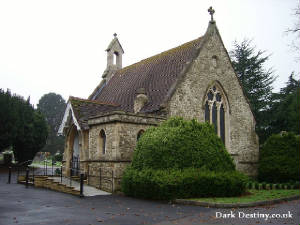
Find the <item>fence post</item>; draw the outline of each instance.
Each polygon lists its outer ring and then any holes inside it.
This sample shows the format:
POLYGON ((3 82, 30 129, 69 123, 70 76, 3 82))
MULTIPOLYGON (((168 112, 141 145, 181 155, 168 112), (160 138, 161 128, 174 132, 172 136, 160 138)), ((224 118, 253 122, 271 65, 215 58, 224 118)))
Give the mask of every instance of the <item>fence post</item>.
POLYGON ((11 172, 12 168, 13 167, 9 166, 8 180, 8 182, 6 183, 10 184, 11 182, 11 172))
POLYGON ((72 168, 70 168, 70 184, 69 182, 71 188, 72 184, 72 168))
POLYGON ((62 170, 62 165, 61 168, 61 173, 60 174, 61 182, 62 184, 62 180, 63 174, 62 176, 63 171, 62 170))
POLYGON ((28 188, 29 176, 29 169, 27 166, 26 171, 26 188, 28 188))
POLYGON ((112 194, 113 192, 114 188, 113 190, 114 184, 114 171, 112 169, 112 194))
POLYGON ((99 189, 101 189, 101 179, 102 181, 101 177, 102 173, 101 175, 101 168, 100 166, 100 169, 99 180, 100 178, 99 183, 99 189))
POLYGON ((17 167, 17 182, 18 184, 19 172, 19 167, 17 167))
POLYGON ((84 197, 83 192, 83 186, 84 188, 83 183, 84 179, 84 175, 82 172, 80 175, 80 197, 84 197))
POLYGON ((46 172, 45 168, 46 164, 45 166, 45 159, 44 162, 44 177, 46 175, 45 170, 46 172))
POLYGON ((32 167, 33 175, 32 174, 33 183, 34 185, 34 179, 35 181, 34 176, 34 171, 35 167, 32 167))
POLYGON ((47 175, 47 168, 48 170, 47 165, 47 160, 45 161, 46 163, 46 177, 47 175))
POLYGON ((89 186, 89 169, 90 171, 89 167, 90 168, 88 163, 87 176, 87 183, 89 186))

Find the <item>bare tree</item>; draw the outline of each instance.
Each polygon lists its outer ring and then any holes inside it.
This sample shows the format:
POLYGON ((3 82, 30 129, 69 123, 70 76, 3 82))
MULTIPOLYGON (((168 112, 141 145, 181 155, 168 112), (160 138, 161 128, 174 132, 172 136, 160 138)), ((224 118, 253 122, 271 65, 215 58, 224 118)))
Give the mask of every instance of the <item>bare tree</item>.
MULTIPOLYGON (((295 19, 294 26, 292 28, 288 28, 286 32, 288 33, 286 34, 291 34, 296 35, 296 40, 293 41, 291 45, 291 46, 294 50, 298 52, 299 48, 300 48, 298 39, 300 39, 300 6, 299 1, 297 7, 293 9, 293 16, 295 19)), ((297 59, 300 59, 298 56, 297 59)))

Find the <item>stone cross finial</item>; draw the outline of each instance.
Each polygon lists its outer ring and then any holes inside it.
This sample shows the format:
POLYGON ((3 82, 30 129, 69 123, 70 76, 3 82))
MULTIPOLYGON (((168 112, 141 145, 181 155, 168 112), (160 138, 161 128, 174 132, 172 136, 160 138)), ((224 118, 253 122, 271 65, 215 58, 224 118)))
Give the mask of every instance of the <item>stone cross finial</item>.
POLYGON ((211 22, 215 20, 213 20, 213 15, 215 12, 215 11, 212 7, 211 5, 209 9, 208 10, 208 11, 211 16, 211 22))
POLYGON ((117 37, 117 34, 115 33, 112 35, 115 37, 117 37))

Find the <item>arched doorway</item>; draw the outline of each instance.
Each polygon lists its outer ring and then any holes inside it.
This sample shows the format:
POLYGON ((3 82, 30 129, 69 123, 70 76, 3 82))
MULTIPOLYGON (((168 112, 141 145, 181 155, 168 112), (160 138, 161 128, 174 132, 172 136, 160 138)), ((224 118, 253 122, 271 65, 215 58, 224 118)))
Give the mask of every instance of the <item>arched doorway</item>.
POLYGON ((80 162, 81 142, 81 135, 80 131, 78 131, 76 126, 72 125, 68 133, 67 138, 67 146, 65 151, 66 157, 66 168, 65 166, 66 171, 66 173, 65 171, 66 176, 75 176, 79 175, 80 166, 80 162))
POLYGON ((72 155, 71 164, 71 176, 77 176, 79 175, 80 167, 80 150, 79 139, 79 135, 77 131, 76 132, 74 136, 73 143, 72 155))

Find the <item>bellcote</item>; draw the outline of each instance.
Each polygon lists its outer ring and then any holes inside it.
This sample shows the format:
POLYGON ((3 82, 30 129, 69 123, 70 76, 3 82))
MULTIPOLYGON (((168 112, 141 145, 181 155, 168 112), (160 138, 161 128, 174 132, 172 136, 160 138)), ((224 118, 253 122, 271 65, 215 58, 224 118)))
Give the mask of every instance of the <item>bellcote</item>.
POLYGON ((113 40, 111 41, 106 50, 107 54, 107 67, 105 71, 104 72, 102 77, 106 79, 107 82, 112 76, 114 72, 120 69, 122 69, 122 56, 124 53, 124 51, 117 37, 117 35, 115 32, 113 40))
POLYGON ((122 56, 124 53, 124 51, 117 37, 117 35, 115 32, 113 40, 110 43, 106 50, 107 52, 107 68, 111 66, 115 66, 117 69, 121 69, 122 67, 122 56))

